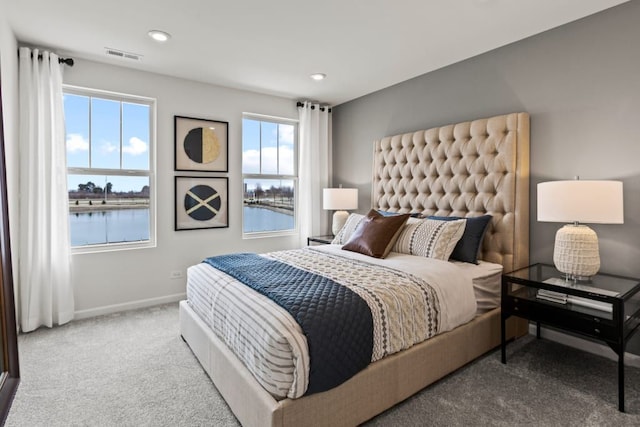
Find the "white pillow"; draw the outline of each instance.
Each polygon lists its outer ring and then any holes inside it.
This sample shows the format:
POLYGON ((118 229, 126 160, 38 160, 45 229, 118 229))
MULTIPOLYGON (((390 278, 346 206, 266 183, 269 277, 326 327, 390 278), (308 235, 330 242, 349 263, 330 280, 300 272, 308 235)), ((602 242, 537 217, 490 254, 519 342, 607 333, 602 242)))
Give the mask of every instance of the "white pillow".
POLYGON ((466 221, 463 219, 451 221, 445 221, 430 219, 421 219, 409 218, 391 251, 402 253, 421 256, 443 260, 448 260, 456 245, 464 233, 466 221))
POLYGON ((361 214, 351 213, 347 219, 344 225, 339 231, 336 235, 331 243, 336 244, 344 245, 351 237, 356 228, 365 217, 365 216, 361 214))

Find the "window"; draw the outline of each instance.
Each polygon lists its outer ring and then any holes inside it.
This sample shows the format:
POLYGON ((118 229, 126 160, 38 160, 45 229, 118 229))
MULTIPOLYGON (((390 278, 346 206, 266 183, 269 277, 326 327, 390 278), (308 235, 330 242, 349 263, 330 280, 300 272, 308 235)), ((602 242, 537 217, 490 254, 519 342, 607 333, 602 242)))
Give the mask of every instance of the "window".
POLYGON ((296 231, 297 144, 297 125, 295 121, 283 119, 266 118, 261 116, 253 116, 244 114, 242 132, 243 154, 243 232, 245 236, 258 236, 267 234, 292 232, 296 231))
POLYGON ((65 115, 70 236, 72 247, 86 250, 112 248, 148 247, 155 244, 154 167, 153 159, 155 103, 152 99, 77 88, 65 87, 63 98, 65 115))

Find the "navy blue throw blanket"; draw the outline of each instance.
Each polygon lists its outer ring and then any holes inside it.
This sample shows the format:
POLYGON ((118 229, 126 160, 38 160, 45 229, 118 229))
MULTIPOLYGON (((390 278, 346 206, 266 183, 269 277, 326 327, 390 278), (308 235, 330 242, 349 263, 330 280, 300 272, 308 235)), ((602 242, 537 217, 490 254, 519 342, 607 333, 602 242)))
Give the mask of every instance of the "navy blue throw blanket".
POLYGON ((367 366, 371 360, 373 344, 373 324, 371 312, 365 301, 350 289, 322 276, 303 270, 281 262, 250 253, 242 253, 206 258, 205 262, 222 271, 269 298, 288 311, 301 327, 307 339, 310 357, 310 367, 309 384, 305 395, 326 391, 342 383, 367 366))

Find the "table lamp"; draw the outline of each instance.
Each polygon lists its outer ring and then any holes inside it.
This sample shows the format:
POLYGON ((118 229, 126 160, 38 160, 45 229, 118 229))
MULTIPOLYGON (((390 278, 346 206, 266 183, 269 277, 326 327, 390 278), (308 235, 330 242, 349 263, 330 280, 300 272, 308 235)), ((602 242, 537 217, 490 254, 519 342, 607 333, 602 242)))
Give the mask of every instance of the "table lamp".
POLYGON ((537 187, 537 211, 538 221, 549 222, 565 222, 569 223, 558 230, 555 239, 553 259, 556 267, 560 272, 565 273, 567 278, 574 280, 587 280, 598 272, 600 265, 600 261, 597 234, 592 229, 580 223, 623 224, 623 185, 621 181, 576 180, 556 181, 539 183, 537 187))
POLYGON ((332 231, 333 235, 336 235, 345 223, 349 214, 345 210, 357 209, 358 205, 358 189, 352 188, 325 188, 323 191, 323 209, 328 210, 334 210, 332 225, 332 231))

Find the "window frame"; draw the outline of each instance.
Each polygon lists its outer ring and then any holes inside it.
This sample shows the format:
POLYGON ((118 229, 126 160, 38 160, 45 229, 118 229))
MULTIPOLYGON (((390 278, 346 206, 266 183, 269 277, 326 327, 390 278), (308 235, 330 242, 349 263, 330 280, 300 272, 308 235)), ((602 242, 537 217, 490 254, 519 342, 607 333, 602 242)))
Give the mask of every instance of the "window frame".
MULTIPOLYGON (((294 119, 251 113, 243 112, 241 129, 244 137, 244 120, 246 119, 277 124, 290 125, 294 126, 293 137, 293 175, 252 173, 245 173, 243 161, 244 151, 244 147, 242 147, 241 165, 242 175, 241 197, 242 205, 242 238, 246 239, 299 235, 299 196, 298 192, 299 180, 299 173, 298 169, 299 159, 299 148, 298 133, 299 121, 294 119), (283 180, 288 180, 293 181, 294 201, 294 225, 293 229, 267 231, 245 232, 244 221, 244 184, 246 179, 283 180)), ((260 171, 262 168, 262 135, 260 141, 260 171)), ((280 156, 278 151, 277 160, 278 172, 280 168, 280 156)))
MULTIPOLYGON (((157 246, 157 232, 156 228, 157 218, 156 197, 157 199, 156 182, 157 102, 155 98, 63 84, 63 95, 67 94, 97 98, 126 103, 143 104, 149 106, 149 170, 137 169, 121 169, 78 167, 66 167, 66 175, 85 175, 149 177, 149 239, 144 241, 102 243, 70 247, 72 254, 91 253, 138 249, 153 248, 157 246)), ((123 145, 122 134, 123 120, 121 105, 120 114, 120 164, 122 167, 123 145)), ((91 104, 89 100, 89 164, 91 164, 91 104)), ((65 154, 66 152, 66 127, 65 129, 65 154)))

